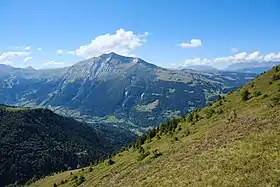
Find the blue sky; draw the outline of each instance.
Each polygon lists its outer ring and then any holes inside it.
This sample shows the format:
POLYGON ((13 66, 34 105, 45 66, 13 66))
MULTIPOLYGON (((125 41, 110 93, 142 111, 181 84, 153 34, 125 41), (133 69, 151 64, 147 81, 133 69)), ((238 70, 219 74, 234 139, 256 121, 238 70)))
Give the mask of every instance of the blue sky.
POLYGON ((61 0, 30 0, 26 1, 18 0, 1 0, 0 5, 0 21, 1 25, 0 34, 0 63, 4 63, 19 67, 31 66, 37 68, 52 68, 70 65, 80 60, 112 51, 125 55, 132 55, 140 57, 147 61, 161 66, 168 67, 190 64, 209 64, 221 69, 231 63, 258 61, 264 62, 271 60, 280 61, 280 1, 276 0, 180 0, 173 1, 169 0, 81 0, 77 1, 61 0))

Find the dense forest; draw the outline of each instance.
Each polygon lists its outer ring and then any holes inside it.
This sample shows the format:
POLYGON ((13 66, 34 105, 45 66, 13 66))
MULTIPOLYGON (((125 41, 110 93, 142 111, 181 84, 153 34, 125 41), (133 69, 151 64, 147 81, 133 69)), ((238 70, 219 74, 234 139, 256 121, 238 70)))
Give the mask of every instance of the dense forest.
POLYGON ((40 178, 53 172, 77 168, 103 158, 110 152, 110 149, 105 147, 107 144, 106 140, 101 136, 92 128, 85 124, 76 121, 70 118, 62 117, 46 109, 23 109, 8 107, 0 104, 0 186, 11 184, 20 184, 40 178))

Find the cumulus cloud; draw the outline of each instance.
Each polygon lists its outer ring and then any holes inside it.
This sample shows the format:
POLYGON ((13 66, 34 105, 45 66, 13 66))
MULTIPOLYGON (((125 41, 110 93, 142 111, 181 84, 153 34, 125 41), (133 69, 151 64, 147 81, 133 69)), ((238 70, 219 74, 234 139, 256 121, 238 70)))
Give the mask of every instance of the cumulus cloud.
POLYGON ((202 41, 199 39, 191 39, 191 41, 189 42, 183 42, 178 45, 181 46, 183 48, 193 48, 202 46, 202 41))
POLYGON ((37 48, 37 51, 42 51, 42 48, 38 47, 40 48, 37 48))
POLYGON ((130 56, 137 48, 141 47, 146 40, 146 39, 148 35, 148 31, 143 34, 136 34, 132 31, 126 31, 123 29, 118 29, 115 34, 106 33, 108 34, 98 36, 92 40, 89 44, 86 44, 81 46, 77 49, 73 51, 68 51, 66 52, 62 51, 62 53, 73 54, 83 57, 87 58, 100 55, 105 53, 114 52, 119 54, 124 55, 130 56))
POLYGON ((30 50, 31 48, 31 46, 28 46, 24 47, 24 50, 30 50))
POLYGON ((32 57, 29 56, 24 58, 23 62, 28 62, 26 61, 32 60, 32 57))
POLYGON ((0 55, 0 62, 9 61, 15 58, 24 57, 25 57, 31 54, 30 52, 14 52, 10 51, 12 52, 5 52, 1 54, 0 55))
POLYGON ((273 53, 261 54, 260 51, 256 51, 251 53, 245 52, 237 53, 237 54, 230 56, 219 57, 212 59, 201 58, 197 58, 189 59, 185 61, 185 65, 210 65, 216 63, 230 62, 231 63, 240 63, 259 62, 267 62, 271 61, 276 62, 280 62, 280 52, 278 53, 273 53))

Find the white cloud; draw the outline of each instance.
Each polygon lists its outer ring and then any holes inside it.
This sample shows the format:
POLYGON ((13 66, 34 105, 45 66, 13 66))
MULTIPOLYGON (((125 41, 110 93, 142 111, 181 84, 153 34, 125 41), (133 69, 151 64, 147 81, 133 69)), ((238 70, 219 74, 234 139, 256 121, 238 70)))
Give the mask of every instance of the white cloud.
POLYGON ((65 53, 72 54, 73 54, 87 58, 100 55, 105 53, 114 52, 122 55, 126 55, 128 56, 132 55, 132 52, 143 45, 144 41, 145 42, 148 35, 148 32, 143 33, 145 34, 139 35, 136 34, 132 31, 126 31, 123 29, 118 29, 115 34, 106 33, 108 34, 98 36, 92 40, 89 44, 86 44, 81 46, 77 49, 73 51, 69 51, 65 53))
POLYGON ((217 63, 224 63, 228 62, 233 63, 240 63, 259 62, 267 62, 269 61, 280 62, 280 51, 279 53, 275 53, 261 54, 260 51, 256 51, 251 53, 244 52, 238 53, 232 56, 228 56, 213 58, 215 59, 197 58, 189 59, 185 61, 185 66, 190 65, 209 65, 217 63))
POLYGON ((26 61, 32 60, 32 57, 29 56, 24 58, 23 62, 28 62, 26 61))
POLYGON ((37 48, 37 51, 42 51, 42 48, 37 48))
POLYGON ((28 46, 24 47, 24 50, 30 50, 31 48, 31 46, 28 46))
POLYGON ((54 61, 53 60, 43 63, 43 66, 56 65, 64 65, 64 62, 54 61))
POLYGON ((65 52, 63 50, 59 49, 58 51, 57 49, 57 54, 63 54, 65 52))
POLYGON ((42 64, 40 68, 39 66, 39 69, 44 68, 42 69, 51 68, 55 68, 64 67, 65 66, 65 62, 51 60, 49 61, 48 61, 42 64))
POLYGON ((191 41, 189 42, 183 42, 178 45, 181 46, 183 48, 193 48, 202 46, 202 41, 199 39, 191 39, 191 41))
POLYGON ((10 51, 12 52, 5 52, 1 54, 0 55, 0 62, 9 61, 15 58, 24 57, 25 57, 31 54, 30 52, 14 52, 10 51))
POLYGON ((76 51, 69 51, 66 53, 73 55, 77 54, 74 52, 76 51))

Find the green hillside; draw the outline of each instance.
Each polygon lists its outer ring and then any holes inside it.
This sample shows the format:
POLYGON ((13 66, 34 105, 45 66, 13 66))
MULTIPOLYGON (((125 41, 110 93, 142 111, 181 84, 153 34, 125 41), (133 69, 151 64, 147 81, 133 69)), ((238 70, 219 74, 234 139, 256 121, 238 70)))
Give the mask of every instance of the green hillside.
POLYGON ((151 130, 147 135, 140 137, 134 145, 121 151, 111 158, 96 165, 92 165, 87 168, 65 172, 44 178, 31 185, 43 187, 56 186, 146 186, 267 186, 280 186, 280 83, 280 67, 275 67, 270 71, 256 78, 252 82, 229 94, 224 98, 220 98, 214 103, 205 108, 196 111, 187 116, 177 120, 172 120, 159 128, 151 130))
POLYGON ((0 186, 11 184, 23 184, 30 180, 34 180, 54 172, 76 168, 80 166, 86 166, 92 162, 105 157, 112 149, 108 147, 111 143, 86 124, 80 123, 70 118, 62 117, 46 109, 35 109, 11 107, 4 105, 0 105, 0 186))

